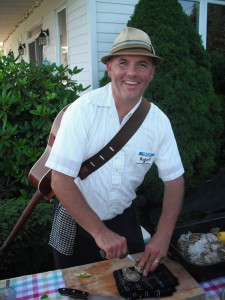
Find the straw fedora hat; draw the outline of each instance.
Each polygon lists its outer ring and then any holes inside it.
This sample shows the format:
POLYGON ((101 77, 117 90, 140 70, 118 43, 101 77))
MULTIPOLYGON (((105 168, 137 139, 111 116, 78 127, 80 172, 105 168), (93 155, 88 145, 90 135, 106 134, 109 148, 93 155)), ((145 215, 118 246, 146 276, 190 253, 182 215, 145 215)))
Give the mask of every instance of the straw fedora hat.
POLYGON ((105 64, 111 57, 121 55, 141 55, 145 56, 152 57, 156 65, 160 63, 162 59, 158 56, 155 55, 155 51, 149 37, 144 31, 135 28, 129 27, 127 27, 123 29, 123 30, 115 40, 112 47, 111 51, 106 55, 101 58, 101 61, 105 64))

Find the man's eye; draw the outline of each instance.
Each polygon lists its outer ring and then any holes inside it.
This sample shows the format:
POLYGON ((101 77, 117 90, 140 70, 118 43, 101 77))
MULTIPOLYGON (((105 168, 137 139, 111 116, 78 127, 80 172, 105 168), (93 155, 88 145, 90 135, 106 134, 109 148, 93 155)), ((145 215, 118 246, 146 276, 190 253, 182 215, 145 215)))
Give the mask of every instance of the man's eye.
POLYGON ((147 65, 144 63, 140 63, 138 66, 141 68, 147 68, 147 65))

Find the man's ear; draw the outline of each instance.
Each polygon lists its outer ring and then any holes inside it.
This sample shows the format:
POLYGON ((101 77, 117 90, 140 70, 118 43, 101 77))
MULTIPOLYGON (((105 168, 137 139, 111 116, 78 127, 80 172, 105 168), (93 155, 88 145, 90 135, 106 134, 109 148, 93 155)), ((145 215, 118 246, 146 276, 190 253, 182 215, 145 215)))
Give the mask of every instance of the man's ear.
POLYGON ((111 62, 109 61, 106 62, 107 72, 110 79, 111 77, 111 62))

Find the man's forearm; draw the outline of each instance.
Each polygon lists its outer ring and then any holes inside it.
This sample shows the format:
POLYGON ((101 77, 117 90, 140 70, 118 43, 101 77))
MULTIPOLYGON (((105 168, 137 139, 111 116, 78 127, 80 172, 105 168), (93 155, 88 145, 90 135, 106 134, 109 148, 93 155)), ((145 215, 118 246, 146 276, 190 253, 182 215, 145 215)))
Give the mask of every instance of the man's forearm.
POLYGON ((180 213, 183 201, 184 195, 184 181, 183 177, 180 177, 172 181, 165 182, 165 188, 164 192, 163 205, 162 212, 157 228, 158 232, 166 234, 168 239, 170 239, 172 235, 174 228, 180 213))

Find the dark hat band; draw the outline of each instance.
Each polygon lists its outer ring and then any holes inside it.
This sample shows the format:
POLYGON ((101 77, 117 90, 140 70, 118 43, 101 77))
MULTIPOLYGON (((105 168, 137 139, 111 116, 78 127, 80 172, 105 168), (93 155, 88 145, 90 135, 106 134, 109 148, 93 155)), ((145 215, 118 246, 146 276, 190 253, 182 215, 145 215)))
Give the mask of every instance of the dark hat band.
POLYGON ((155 55, 151 52, 150 52, 148 48, 148 50, 144 48, 127 48, 125 49, 121 49, 117 51, 111 52, 107 55, 101 58, 101 61, 105 64, 111 57, 124 55, 139 56, 137 55, 146 56, 152 58, 156 64, 156 65, 160 63, 161 59, 161 58, 155 55))
POLYGON ((137 40, 128 40, 130 41, 126 41, 118 43, 112 46, 111 53, 113 53, 120 50, 130 48, 139 48, 139 49, 143 48, 147 50, 153 54, 154 56, 155 54, 155 53, 154 49, 152 45, 143 41, 137 40))

